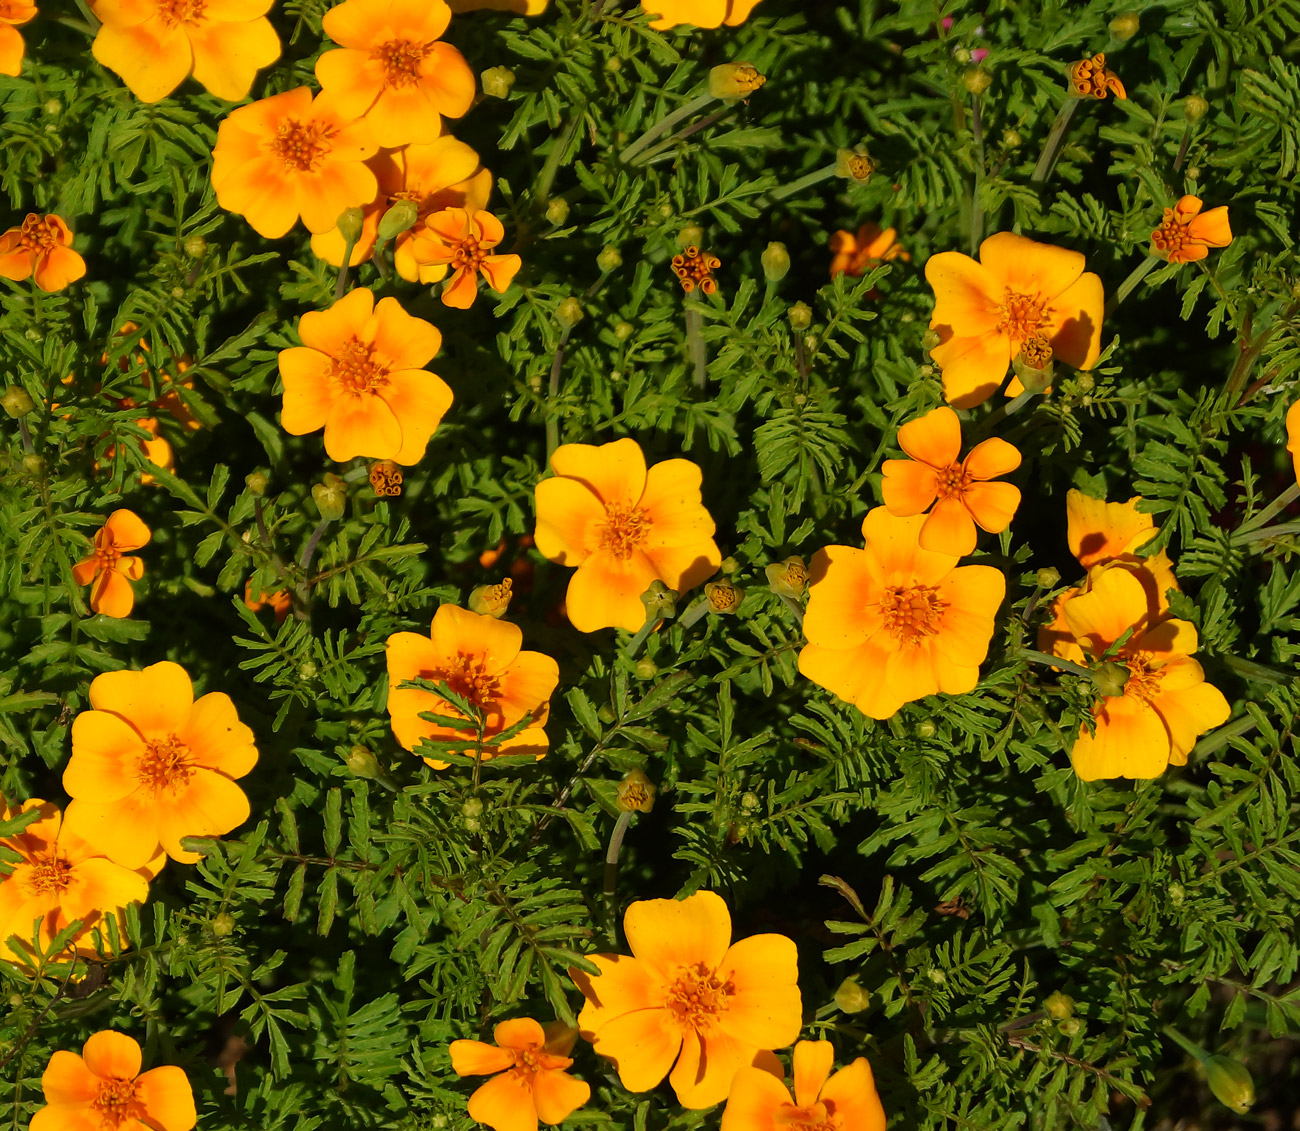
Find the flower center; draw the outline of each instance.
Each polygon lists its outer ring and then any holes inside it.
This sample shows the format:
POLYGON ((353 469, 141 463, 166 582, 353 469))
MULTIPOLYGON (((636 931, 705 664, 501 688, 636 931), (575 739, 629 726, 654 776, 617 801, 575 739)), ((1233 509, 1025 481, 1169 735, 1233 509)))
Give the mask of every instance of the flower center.
POLYGON ((373 393, 376 387, 388 384, 388 370, 386 366, 376 362, 373 357, 373 347, 353 336, 344 344, 339 355, 332 359, 329 374, 343 392, 357 397, 373 393))
POLYGON ((191 750, 176 734, 169 734, 164 738, 146 740, 145 751, 137 767, 137 775, 142 785, 156 793, 165 790, 176 791, 185 786, 194 773, 191 750))
POLYGON ((451 690, 480 709, 489 708, 499 695, 499 678, 485 673, 482 657, 462 655, 447 669, 426 678, 444 681, 451 690))
POLYGON ((666 1004, 669 1013, 679 1025, 700 1030, 709 1028, 717 1016, 728 1009, 730 997, 736 992, 731 982, 723 982, 700 962, 692 966, 683 967, 669 989, 666 1004))
POLYGON ((159 0, 157 13, 166 28, 173 28, 182 23, 196 23, 202 20, 207 0, 159 0))
POLYGON ((1192 219, 1190 215, 1183 217, 1172 208, 1165 208, 1163 212, 1162 223, 1151 233, 1151 242, 1160 252, 1173 253, 1181 251, 1185 245, 1193 242, 1189 234, 1188 227, 1192 219))
POLYGON ((114 1078, 100 1083, 98 1094, 92 1104, 99 1114, 102 1126, 116 1128, 128 1119, 139 1120, 144 1119, 147 1114, 145 1107, 140 1101, 137 1094, 137 1081, 133 1079, 114 1078))
POLYGON ((606 506, 606 522, 600 533, 600 547, 622 561, 628 559, 646 538, 653 523, 644 510, 634 506, 621 506, 610 504, 606 506))
POLYGON ((384 81, 387 86, 402 88, 415 85, 420 79, 422 61, 433 51, 433 43, 426 44, 404 39, 395 39, 379 45, 372 50, 371 57, 380 62, 384 70, 384 81))
POLYGON ((56 895, 65 891, 72 881, 73 866, 69 859, 56 853, 51 853, 44 857, 34 860, 27 878, 27 886, 32 893, 43 895, 56 895))
POLYGON ((295 119, 287 119, 279 127, 270 147, 287 169, 303 172, 314 171, 332 148, 333 128, 316 122, 301 122, 295 119))
POLYGON ((1048 339, 1040 333, 1035 333, 1024 340, 1019 355, 1019 360, 1031 369, 1036 370, 1045 370, 1054 357, 1051 345, 1048 339))
POLYGON ((19 245, 23 251, 40 253, 49 251, 60 244, 56 227, 52 222, 36 214, 28 214, 22 222, 19 232, 19 245))
POLYGON ((805 1107, 797 1107, 788 1104, 782 1105, 775 1115, 774 1123, 780 1127, 796 1128, 800 1131, 840 1131, 843 1125, 838 1117, 828 1111, 826 1104, 817 1102, 805 1107))
POLYGON ((1148 703, 1159 695, 1163 678, 1162 665, 1142 655, 1125 657, 1125 665, 1128 670, 1128 678, 1124 686, 1123 695, 1135 697, 1148 703))
POLYGON ((480 265, 488 256, 488 251, 480 247, 478 238, 472 234, 467 236, 456 245, 451 265, 453 269, 467 269, 471 271, 477 271, 480 265))
POLYGON ((937 486, 939 498, 944 499, 963 496, 967 483, 967 478, 962 464, 955 463, 939 470, 937 474, 937 486))
POLYGON ((704 253, 697 247, 692 245, 686 248, 684 253, 673 257, 671 262, 673 271, 678 277, 684 292, 688 294, 694 291, 697 287, 706 295, 715 293, 717 285, 712 272, 722 265, 717 257, 704 253))
POLYGON ((1003 302, 997 309, 998 316, 997 331, 1006 334, 1014 340, 1024 341, 1040 335, 1047 322, 1044 311, 1046 303, 1041 295, 1015 292, 1007 288, 1003 302))
POLYGON ((915 644, 925 637, 936 634, 939 629, 939 623, 947 605, 940 599, 936 588, 922 585, 888 587, 879 603, 886 629, 904 644, 915 644))

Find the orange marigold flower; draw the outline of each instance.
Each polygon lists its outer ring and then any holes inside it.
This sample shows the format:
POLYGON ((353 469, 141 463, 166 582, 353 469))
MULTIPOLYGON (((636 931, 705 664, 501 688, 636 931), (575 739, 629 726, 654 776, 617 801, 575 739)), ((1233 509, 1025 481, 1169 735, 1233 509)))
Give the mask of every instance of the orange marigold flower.
POLYGON ((1203 201, 1194 195, 1183 195, 1173 208, 1164 209, 1162 222, 1151 234, 1150 254, 1171 263, 1186 263, 1206 258, 1209 247, 1220 248, 1227 247, 1233 239, 1226 206, 1220 206, 1202 213, 1203 201))
POLYGON ((20 226, 8 229, 0 237, 0 277, 21 281, 34 276, 36 284, 41 290, 51 292, 63 289, 86 274, 85 260, 71 248, 73 236, 66 222, 58 216, 29 213, 20 226))
POLYGON ((843 273, 857 278, 883 263, 898 259, 910 263, 911 257, 898 241, 895 228, 882 229, 874 223, 866 223, 859 228, 856 236, 846 230, 837 230, 830 238, 830 249, 833 254, 830 272, 832 278, 843 273))
POLYGON ((191 1131, 198 1120, 191 1086, 182 1068, 164 1065, 141 1074, 142 1056, 140 1045, 129 1036, 108 1030, 95 1033, 85 1042, 80 1055, 64 1050, 54 1052, 41 1079, 47 1105, 38 1110, 31 1119, 30 1131, 96 1131, 126 1131, 146 1127, 162 1131, 191 1131))
POLYGON ((1070 756, 1079 778, 1089 781, 1104 778, 1154 778, 1170 764, 1183 765, 1198 736, 1228 720, 1231 710, 1220 690, 1205 682, 1203 669, 1192 657, 1198 646, 1196 628, 1189 622, 1168 618, 1152 619, 1148 593, 1139 579, 1122 564, 1096 568, 1087 591, 1064 602, 1063 614, 1066 625, 1090 663, 1099 665, 1110 652, 1111 662, 1126 668, 1122 694, 1104 695, 1093 708, 1094 732, 1082 725, 1070 756), (1131 631, 1129 639, 1117 648, 1115 644, 1131 631))
POLYGON ((37 15, 37 8, 24 0, 0 0, 0 74, 17 77, 21 71, 21 65, 25 52, 25 44, 21 34, 15 30, 16 27, 27 23, 37 15))
POLYGON ((776 1128, 807 1131, 829 1128, 835 1131, 885 1131, 885 1115, 868 1061, 860 1057, 831 1076, 834 1060, 833 1044, 824 1041, 798 1041, 793 1050, 793 1097, 783 1081, 779 1065, 770 1070, 759 1067, 742 1068, 737 1072, 722 1116, 721 1131, 772 1131, 776 1128))
POLYGON ((417 464, 453 399, 450 387, 439 377, 424 368, 441 348, 441 334, 432 324, 409 315, 395 298, 388 297, 375 304, 373 292, 359 287, 323 312, 306 312, 299 321, 298 332, 305 345, 280 351, 278 363, 285 391, 281 424, 290 435, 303 435, 323 429, 325 449, 330 459, 342 462, 359 455, 409 465, 417 464))
POLYGON ((313 98, 310 88, 301 87, 235 109, 221 122, 213 155, 212 183, 220 206, 243 216, 258 233, 271 239, 285 235, 300 217, 311 233, 327 232, 336 226, 340 214, 350 207, 361 207, 376 198, 376 176, 364 162, 378 150, 366 121, 351 118, 325 94, 313 98))
POLYGON ((558 1124, 590 1099, 590 1086, 567 1075, 573 1062, 569 1055, 578 1035, 577 1030, 557 1021, 544 1026, 531 1018, 504 1021, 494 1028, 494 1045, 474 1040, 454 1040, 449 1047, 453 1070, 459 1075, 495 1075, 475 1091, 468 1101, 469 1117, 497 1131, 536 1131, 538 1123, 558 1124))
POLYGON ((99 957, 90 934, 98 928, 107 947, 106 918, 116 917, 121 932, 125 930, 123 914, 127 905, 144 903, 148 896, 148 883, 165 862, 161 855, 135 871, 114 863, 76 834, 62 829, 63 815, 54 804, 36 799, 26 801, 17 810, 10 810, 0 796, 0 822, 35 809, 41 817, 18 834, 0 840, 0 844, 21 857, 7 876, 0 876, 0 958, 25 967, 33 956, 28 945, 18 953, 6 944, 11 935, 30 945, 33 922, 40 919, 39 940, 42 952, 47 951, 56 935, 80 919, 84 925, 70 938, 65 956, 99 957))
POLYGON ((168 96, 190 75, 211 93, 230 102, 247 98, 258 70, 275 62, 281 55, 281 42, 266 16, 274 0, 91 0, 91 8, 102 24, 92 46, 93 58, 120 76, 132 93, 143 102, 154 103, 168 96))
POLYGON ((190 677, 180 665, 166 660, 139 671, 125 670, 98 675, 89 685, 90 710, 79 713, 72 724, 72 755, 62 777, 64 788, 72 799, 63 825, 127 868, 141 867, 162 848, 170 858, 183 863, 195 863, 202 857, 181 847, 181 838, 225 834, 247 820, 250 812, 247 797, 233 779, 244 777, 258 761, 253 732, 240 721, 229 695, 213 691, 195 701, 190 677))
POLYGON ((292 607, 292 597, 285 589, 271 592, 263 592, 255 598, 253 594, 253 582, 251 577, 246 583, 244 595, 244 606, 254 613, 266 608, 272 609, 277 626, 283 623, 292 607))
POLYGON ((583 633, 613 626, 636 632, 644 625, 647 613, 640 597, 656 579, 680 594, 704 582, 721 567, 721 555, 713 536, 716 526, 701 500, 702 473, 698 465, 685 459, 670 459, 647 470, 640 444, 628 437, 602 445, 568 444, 558 447, 549 463, 556 477, 539 482, 536 488, 536 546, 543 556, 562 565, 578 567, 568 586, 566 601, 570 622, 583 633))
POLYGON ((439 41, 450 21, 452 11, 444 0, 346 0, 325 12, 322 29, 343 49, 327 51, 316 62, 315 72, 323 90, 334 98, 347 118, 366 118, 376 141, 384 147, 433 142, 441 132, 442 117, 460 118, 469 108, 475 95, 475 75, 457 48, 439 41))
POLYGON ((1297 483, 1300 484, 1300 401, 1298 401, 1288 409, 1285 419, 1285 424, 1287 432, 1287 449, 1292 458, 1294 471, 1297 479, 1297 483))
POLYGON ((961 557, 971 553, 976 547, 976 525, 992 534, 1006 530, 1019 505, 1022 492, 1011 484, 985 482, 1016 470, 1022 459, 1016 447, 994 436, 983 441, 970 452, 964 461, 960 460, 961 438, 959 417, 950 407, 939 407, 899 428, 898 444, 911 459, 884 461, 881 491, 885 507, 895 516, 908 517, 922 513, 935 503, 920 531, 920 548, 961 557))
MULTIPOLYGON (((142 437, 138 439, 139 448, 147 460, 154 465, 170 472, 174 467, 174 453, 169 441, 160 435, 160 427, 157 419, 151 417, 135 420, 133 424, 149 433, 149 438, 142 437)), ((114 459, 117 453, 116 444, 110 443, 105 449, 102 459, 97 459, 94 464, 96 470, 100 469, 101 463, 114 459)), ((155 482, 155 476, 143 471, 140 475, 141 485, 148 485, 155 482)))
POLYGON ((456 13, 485 9, 501 11, 511 11, 517 14, 530 16, 544 13, 550 0, 448 0, 451 10, 456 13))
POLYGON ((981 242, 979 263, 959 252, 942 252, 929 257, 924 272, 937 298, 930 326, 940 334, 940 343, 930 353, 942 371, 945 396, 958 409, 979 405, 997 390, 1012 360, 1029 340, 1039 336, 1047 340, 1054 356, 1079 369, 1090 369, 1099 357, 1104 294, 1100 277, 1084 270, 1084 255, 1008 233, 997 233, 981 242))
POLYGON ((95 612, 116 618, 128 617, 134 605, 134 593, 128 581, 140 580, 143 575, 143 563, 139 557, 129 556, 130 552, 141 548, 151 540, 151 531, 136 514, 128 509, 118 509, 112 513, 93 539, 93 553, 73 566, 73 577, 78 586, 93 583, 89 603, 95 612))
POLYGON ((1005 595, 1005 580, 1000 570, 984 565, 957 566, 957 556, 924 549, 918 544, 924 517, 899 518, 882 506, 868 512, 862 527, 865 549, 830 545, 814 554, 804 632, 809 642, 798 657, 800 673, 876 719, 890 718, 905 703, 939 693, 958 695, 973 691, 992 636, 995 615, 1005 595))
MULTIPOLYGON (((472 750, 477 733, 420 719, 421 711, 457 719, 464 718, 457 709, 431 691, 400 688, 401 682, 418 679, 446 684, 451 691, 469 701, 484 714, 484 738, 491 738, 531 715, 531 721, 520 732, 482 751, 484 761, 500 753, 545 756, 549 743, 545 731, 550 699, 559 681, 557 661, 541 653, 521 650, 522 632, 517 625, 450 605, 441 605, 434 616, 429 636, 399 631, 388 638, 386 650, 389 685, 387 708, 395 737, 405 749, 417 752, 421 739, 467 742, 472 750)), ((427 756, 424 761, 434 769, 446 769, 448 763, 427 756)))
MULTIPOLYGON (((394 150, 382 150, 367 162, 378 180, 378 196, 364 208, 361 234, 353 250, 349 265, 356 266, 372 256, 382 216, 398 201, 413 201, 417 206, 417 218, 413 227, 398 234, 393 241, 393 260, 397 273, 408 281, 428 284, 442 280, 450 268, 445 264, 417 264, 412 250, 415 233, 428 216, 451 206, 477 211, 486 206, 492 183, 491 172, 480 167, 478 154, 469 146, 449 135, 426 145, 412 145, 394 150)), ((346 244, 337 227, 312 237, 312 252, 336 267, 341 265, 346 244)))
POLYGON ((791 939, 779 934, 756 934, 731 945, 732 923, 725 902, 714 892, 700 891, 682 900, 655 899, 632 902, 624 916, 624 933, 632 955, 598 954, 586 956, 600 971, 595 976, 571 969, 570 975, 587 1000, 578 1018, 583 1037, 591 1041, 597 1053, 612 1060, 624 1087, 638 1093, 654 1087, 667 1075, 681 1105, 691 1109, 708 1108, 724 1099, 738 1070, 776 1059, 767 1051, 792 1044, 801 1029, 802 1002, 798 985, 797 950, 791 939))
POLYGON ((1093 56, 1078 61, 1069 68, 1069 91, 1074 97, 1104 99, 1112 92, 1118 100, 1127 100, 1126 91, 1117 74, 1111 69, 1106 67, 1104 53, 1098 53, 1093 56))
POLYGON ((421 268, 427 265, 444 266, 453 272, 440 297, 445 305, 461 309, 471 308, 477 294, 477 280, 480 272, 496 292, 505 293, 523 263, 518 254, 492 254, 491 249, 497 247, 504 237, 504 227, 495 216, 483 210, 471 212, 467 208, 451 207, 429 215, 416 231, 412 250, 414 262, 421 268))
POLYGON ((688 24, 703 28, 716 28, 722 25, 735 26, 743 23, 761 0, 642 0, 642 7, 645 12, 658 18, 649 26, 661 30, 675 27, 681 24, 688 24))

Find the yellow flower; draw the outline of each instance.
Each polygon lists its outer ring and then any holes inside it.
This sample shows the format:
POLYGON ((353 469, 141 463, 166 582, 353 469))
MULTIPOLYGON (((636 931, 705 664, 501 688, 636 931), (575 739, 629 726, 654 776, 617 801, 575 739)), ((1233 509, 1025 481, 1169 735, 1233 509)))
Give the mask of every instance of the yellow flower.
POLYGON ((841 274, 857 277, 883 263, 898 259, 909 263, 912 257, 897 240, 896 228, 881 229, 878 225, 869 222, 859 228, 856 235, 845 230, 837 230, 830 238, 830 249, 833 255, 830 271, 831 278, 841 274))
POLYGON ((95 534, 93 554, 73 565, 73 577, 78 585, 93 584, 89 603, 95 612, 116 618, 128 617, 134 605, 134 594, 128 580, 139 580, 143 575, 143 561, 129 553, 146 545, 151 540, 151 532, 139 517, 127 509, 117 509, 107 520, 102 528, 95 534))
POLYGON ((1233 238, 1229 223, 1227 206, 1220 206, 1203 213, 1201 199, 1193 195, 1184 195, 1173 208, 1165 208, 1160 226, 1151 233, 1151 254, 1170 263, 1186 263, 1206 258, 1209 247, 1220 248, 1227 247, 1233 238))
POLYGON ((58 216, 29 213, 19 227, 11 228, 0 235, 0 277, 20 282, 33 276, 37 287, 47 292, 60 291, 86 275, 86 265, 81 255, 72 249, 73 236, 66 222, 58 216))
POLYGON ((471 213, 467 208, 450 207, 427 216, 420 228, 416 230, 412 246, 412 258, 421 270, 429 266, 453 272, 442 290, 441 299, 445 305, 462 310, 471 307, 477 295, 479 274, 498 293, 505 293, 523 263, 518 254, 498 254, 493 251, 504 238, 504 227, 492 213, 481 210, 471 213))
POLYGON ((793 1097, 783 1082, 783 1072, 756 1067, 741 1068, 735 1076, 721 1122, 721 1131, 884 1131, 886 1120, 868 1061, 860 1057, 831 1076, 835 1050, 829 1041, 799 1041, 793 1049, 793 1097))
POLYGON ((735 26, 744 22, 760 0, 642 0, 643 11, 658 18, 649 26, 660 30, 672 28, 682 24, 688 24, 704 28, 716 28, 722 25, 735 26))
POLYGON ((1285 422, 1287 433, 1287 450, 1292 458, 1294 471, 1297 479, 1297 483, 1300 484, 1300 400, 1290 406, 1286 415, 1285 422))
POLYGON ((25 44, 21 34, 14 29, 26 23, 37 16, 37 8, 25 0, 0 0, 0 74, 17 77, 20 73, 25 50, 25 44))

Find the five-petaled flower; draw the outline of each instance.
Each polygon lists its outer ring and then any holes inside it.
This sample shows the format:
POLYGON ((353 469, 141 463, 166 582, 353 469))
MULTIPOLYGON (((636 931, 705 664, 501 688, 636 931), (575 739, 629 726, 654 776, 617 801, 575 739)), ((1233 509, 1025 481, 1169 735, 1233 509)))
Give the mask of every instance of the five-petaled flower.
POLYGON ((941 692, 956 695, 973 691, 992 636, 995 615, 1005 595, 1005 578, 998 569, 982 565, 957 566, 958 557, 921 548, 919 539, 924 517, 896 518, 883 506, 869 511, 862 525, 865 549, 833 545, 816 552, 811 563, 812 582, 803 626, 808 643, 799 654, 799 672, 875 719, 889 718, 905 703, 941 692))
POLYGON ((143 577, 143 561, 130 553, 145 546, 151 539, 151 531, 135 513, 127 509, 118 509, 112 513, 93 538, 93 552, 73 566, 73 577, 78 586, 93 583, 90 595, 90 605, 94 611, 116 619, 129 616, 134 604, 134 593, 129 582, 143 577))
POLYGON ((282 52, 279 39, 266 15, 274 0, 91 0, 91 8, 102 24, 92 45, 93 58, 120 76, 134 95, 145 103, 155 103, 170 94, 190 75, 210 92, 231 102, 247 98, 258 70, 275 62, 282 52))
POLYGON ((883 466, 882 498, 890 513, 904 518, 919 514, 934 504, 921 529, 919 543, 922 548, 960 557, 972 553, 976 544, 976 525, 992 534, 1005 531, 1020 504, 1021 490, 1010 484, 986 482, 1015 470, 1021 463, 1020 451, 999 437, 986 438, 961 461, 960 419, 950 407, 939 407, 898 429, 898 443, 910 460, 886 460, 883 466))
MULTIPOLYGON (((830 248, 833 256, 830 268, 831 278, 841 274, 858 277, 880 265, 898 259, 910 262, 911 256, 898 241, 895 228, 881 229, 877 224, 869 222, 860 226, 856 235, 846 230, 838 230, 831 235, 830 248)), ((870 297, 878 297, 878 293, 873 288, 870 297)))
POLYGON ((20 73, 22 61, 25 53, 25 45, 22 35, 15 28, 30 22, 37 14, 37 7, 26 0, 0 0, 0 74, 17 77, 20 73))
POLYGON ((536 1131, 539 1122, 557 1125, 590 1099, 590 1086, 567 1073, 573 1062, 569 1056, 579 1031, 556 1021, 545 1026, 530 1017, 505 1021, 495 1026, 493 1037, 495 1045, 467 1039, 453 1041, 449 1049, 453 1070, 459 1075, 494 1075, 474 1092, 468 1102, 469 1117, 497 1131, 536 1131))
POLYGON ((285 394, 280 424, 292 435, 303 435, 323 429, 326 453, 340 463, 356 456, 391 460, 406 466, 418 463, 453 399, 450 387, 439 377, 424 368, 441 348, 441 335, 433 325, 406 312, 395 298, 387 297, 375 303, 372 291, 359 287, 326 310, 303 313, 297 327, 303 346, 281 350, 278 361, 285 394))
POLYGON ((63 785, 72 800, 65 813, 64 827, 90 843, 114 861, 130 868, 141 867, 162 849, 175 861, 194 864, 202 857, 181 847, 181 838, 220 835, 242 824, 250 814, 248 799, 234 780, 247 774, 258 761, 252 731, 239 720, 233 703, 226 693, 211 692, 195 700, 189 675, 177 663, 162 661, 139 671, 125 670, 100 674, 89 684, 90 710, 79 713, 72 722, 72 754, 63 775, 63 785))
POLYGON ((716 28, 722 25, 735 26, 743 23, 761 0, 642 0, 642 7, 645 12, 658 18, 649 25, 658 30, 669 29, 684 23, 704 28, 716 28))
POLYGON ((60 290, 86 275, 86 265, 82 256, 72 249, 73 236, 66 222, 58 216, 29 213, 19 226, 0 233, 0 276, 17 282, 33 277, 37 286, 47 292, 60 290))
POLYGON ((444 0, 346 0, 325 12, 322 28, 342 49, 327 51, 318 59, 314 70, 323 90, 335 100, 345 117, 366 119, 378 144, 390 148, 413 143, 430 143, 440 135, 443 117, 461 117, 469 108, 475 95, 475 75, 457 48, 439 41, 451 20, 451 10, 444 0))
POLYGON ((930 353, 942 372, 945 396, 958 409, 979 405, 998 389, 1012 360, 1032 341, 1035 358, 1041 358, 1044 342, 1055 357, 1078 369, 1090 369, 1099 357, 1104 294, 1100 277, 1084 270, 1084 255, 1009 233, 998 233, 982 241, 979 262, 959 252, 941 252, 930 257, 924 271, 937 299, 929 326, 940 334, 940 343, 930 353))
POLYGON ((583 633, 616 626, 635 632, 644 625, 647 613, 640 597, 656 579, 679 594, 704 582, 721 567, 721 554, 713 537, 716 527, 701 498, 702 473, 697 464, 680 458, 664 461, 647 470, 643 452, 635 440, 625 438, 602 445, 569 444, 560 446, 551 457, 552 477, 536 485, 536 547, 550 561, 578 567, 568 586, 566 604, 569 621, 583 633))
POLYGON ((422 269, 427 266, 442 267, 453 272, 442 290, 441 299, 446 306, 467 310, 476 299, 478 276, 480 272, 496 292, 505 293, 523 263, 518 254, 498 254, 491 252, 504 239, 504 227, 495 216, 484 210, 471 211, 467 208, 450 207, 428 215, 415 233, 412 249, 413 261, 422 269))
POLYGON ((831 1076, 834 1062, 834 1045, 824 1041, 800 1041, 794 1046, 792 1072, 793 1097, 778 1068, 746 1067, 736 1073, 721 1120, 721 1131, 884 1131, 886 1120, 868 1060, 860 1057, 831 1076))
POLYGON ((140 1045, 130 1037, 108 1029, 92 1035, 84 1044, 80 1055, 64 1050, 54 1052, 41 1079, 47 1105, 32 1115, 30 1131, 139 1131, 144 1127, 156 1131, 191 1131, 198 1119, 191 1086, 182 1068, 162 1065, 141 1074, 142 1056, 140 1045))
POLYGON ((585 1038, 591 1040, 597 1053, 612 1059, 624 1088, 640 1093, 656 1086, 667 1075, 681 1105, 695 1110, 723 1101, 739 1069, 776 1060, 766 1051, 791 1045, 801 1028, 802 1001, 797 983, 797 950, 791 939, 779 934, 757 934, 731 944, 732 922, 724 901, 713 892, 700 891, 680 901, 660 899, 632 902, 624 916, 624 933, 633 955, 597 954, 586 956, 599 970, 597 976, 571 969, 569 973, 587 1000, 577 1020, 585 1038))
POLYGON ((1150 235, 1150 254, 1160 259, 1177 264, 1200 260, 1208 256, 1208 249, 1228 247, 1233 238, 1229 223, 1227 206, 1219 206, 1202 213, 1203 201, 1194 195, 1183 195, 1173 208, 1165 208, 1161 223, 1150 235))
MULTIPOLYGON (((523 729, 495 744, 485 744, 480 755, 484 761, 498 754, 545 756, 549 744, 545 731, 550 699, 560 679, 557 661, 539 652, 521 651, 522 633, 518 626, 486 614, 480 614, 444 604, 436 612, 428 636, 407 632, 394 633, 387 640, 388 697, 387 707, 395 737, 405 749, 417 752, 422 739, 460 744, 457 753, 474 754, 478 735, 476 729, 450 726, 419 718, 424 712, 456 720, 466 718, 457 708, 431 691, 399 686, 405 681, 420 679, 443 684, 483 713, 483 737, 488 740, 528 719, 523 729)), ((426 763, 437 770, 447 768, 448 763, 426 756, 426 763)))
POLYGON ((350 117, 324 93, 314 98, 309 88, 301 87, 235 109, 221 122, 213 155, 212 183, 220 207, 244 216, 257 233, 271 239, 285 235, 299 218, 313 234, 331 230, 346 209, 365 206, 376 198, 377 181, 366 160, 378 151, 367 121, 350 117))

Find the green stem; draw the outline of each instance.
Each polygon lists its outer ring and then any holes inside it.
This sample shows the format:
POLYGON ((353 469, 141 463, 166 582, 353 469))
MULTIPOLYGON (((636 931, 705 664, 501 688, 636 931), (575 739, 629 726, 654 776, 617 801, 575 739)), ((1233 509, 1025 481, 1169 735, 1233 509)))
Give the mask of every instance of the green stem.
POLYGON ((769 202, 784 199, 835 175, 836 169, 836 163, 831 163, 787 185, 776 188, 766 195, 769 202))
POLYGON ((614 921, 614 911, 619 858, 622 844, 632 816, 632 812, 621 812, 615 825, 608 847, 605 860, 603 891, 607 931, 611 944, 616 944, 616 935, 614 921))
POLYGON ((1106 314, 1109 315, 1121 304, 1160 261, 1157 257, 1148 254, 1145 258, 1129 275, 1120 285, 1106 309, 1106 314))
POLYGON ((1233 541, 1237 541, 1235 535, 1261 527, 1293 502, 1300 497, 1300 481, 1286 489, 1271 503, 1251 519, 1240 527, 1233 537, 1233 541))
POLYGON ((1028 661, 1048 665, 1089 679, 1093 679, 1093 673, 1087 668, 1059 657, 1053 656, 1034 650, 1023 650, 1018 653, 1019 657, 1028 661))
POLYGON ((345 240, 345 250, 341 263, 334 293, 334 303, 338 302, 344 297, 351 259, 356 243, 356 239, 345 240))
POLYGON ((971 104, 971 121, 974 149, 975 163, 969 248, 971 257, 975 256, 982 238, 984 216, 980 193, 984 167, 984 151, 981 110, 981 96, 973 92, 971 104))
POLYGON ((546 202, 558 171, 563 154, 571 142, 580 125, 582 117, 581 113, 575 113, 568 123, 549 154, 534 188, 532 199, 540 204, 546 202))
POLYGON ((626 653, 629 660, 635 659, 645 641, 653 630, 664 620, 657 615, 650 614, 642 627, 631 639, 628 644, 626 653))
POLYGON ((679 619, 680 626, 684 629, 689 629, 703 617, 708 609, 709 603, 707 597, 702 596, 695 601, 679 619))
POLYGON ((101 26, 101 22, 98 18, 91 10, 85 0, 75 0, 77 7, 85 18, 88 26, 91 30, 92 34, 96 34, 101 26))
POLYGON ((1246 532, 1239 532, 1230 539, 1233 545, 1250 545, 1258 542, 1269 541, 1279 537, 1300 534, 1300 521, 1296 521, 1267 526, 1246 532))
POLYGON ((703 109, 715 100, 711 93, 706 92, 684 104, 652 126, 626 147, 619 156, 620 162, 626 164, 656 139, 685 119, 703 109))
POLYGON ((702 336, 702 320, 698 311, 687 308, 685 315, 686 332, 689 351, 693 366, 693 385, 699 389, 704 389, 707 384, 707 355, 702 336))
POLYGON ((794 616, 797 622, 802 626, 804 618, 804 609, 792 598, 784 594, 778 594, 779 598, 786 607, 794 616))
POLYGON ((646 152, 642 153, 633 163, 637 165, 645 165, 653 163, 661 156, 667 155, 674 145, 692 135, 714 124, 733 111, 739 103, 732 102, 702 119, 676 132, 646 152))
POLYGON ((1202 1062, 1209 1058, 1209 1053, 1205 1050, 1188 1039, 1171 1026, 1164 1026, 1162 1030, 1165 1034, 1191 1056, 1202 1062))
POLYGON ((1050 173, 1069 123, 1080 100, 1067 93, 1065 101, 1061 107, 1046 140, 1042 151, 1031 176, 1031 183, 1041 185, 1050 173))

